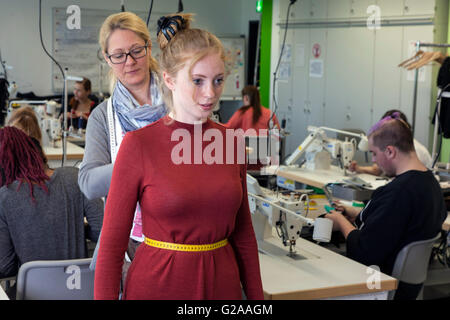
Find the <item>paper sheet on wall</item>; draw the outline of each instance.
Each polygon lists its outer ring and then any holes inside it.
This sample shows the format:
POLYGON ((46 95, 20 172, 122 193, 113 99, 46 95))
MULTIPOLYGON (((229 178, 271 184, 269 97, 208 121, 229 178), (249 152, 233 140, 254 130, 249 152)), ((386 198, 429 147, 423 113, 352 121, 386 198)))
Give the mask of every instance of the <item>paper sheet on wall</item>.
POLYGON ((295 66, 298 67, 303 67, 305 63, 305 45, 303 44, 296 44, 295 49, 295 66))
POLYGON ((286 81, 290 78, 291 74, 291 64, 289 63, 280 63, 279 69, 279 73, 278 80, 286 80, 286 81))
POLYGON ((291 62, 292 52, 291 45, 289 44, 285 44, 283 50, 283 52, 281 60, 283 62, 291 62))
POLYGON ((237 37, 231 37, 229 38, 221 38, 221 40, 225 50, 225 54, 227 58, 226 63, 226 71, 229 73, 226 79, 223 90, 222 97, 241 97, 241 91, 245 84, 245 38, 237 37))
POLYGON ((310 64, 309 73, 310 77, 315 78, 322 78, 323 76, 323 60, 319 59, 312 59, 310 60, 310 64))

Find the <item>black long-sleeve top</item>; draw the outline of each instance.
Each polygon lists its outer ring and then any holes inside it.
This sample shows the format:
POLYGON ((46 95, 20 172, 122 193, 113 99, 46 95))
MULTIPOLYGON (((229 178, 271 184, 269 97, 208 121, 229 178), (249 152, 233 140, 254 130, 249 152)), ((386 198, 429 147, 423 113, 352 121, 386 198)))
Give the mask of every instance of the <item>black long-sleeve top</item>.
POLYGON ((429 239, 437 235, 447 215, 446 207, 440 186, 430 170, 425 172, 410 170, 396 177, 392 182, 375 190, 370 201, 357 218, 355 222, 358 228, 349 233, 347 240, 347 256, 359 262, 369 266, 374 265, 378 266, 383 273, 391 274, 397 254, 406 245, 412 242, 429 239))

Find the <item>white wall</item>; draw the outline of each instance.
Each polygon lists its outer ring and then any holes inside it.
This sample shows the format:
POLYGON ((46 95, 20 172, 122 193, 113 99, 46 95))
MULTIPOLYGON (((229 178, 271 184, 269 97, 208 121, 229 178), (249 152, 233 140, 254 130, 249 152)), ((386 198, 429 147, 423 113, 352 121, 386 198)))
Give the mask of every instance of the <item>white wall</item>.
MULTIPOLYGON (((53 94, 52 89, 51 70, 52 62, 42 49, 39 34, 39 0, 0 0, 0 48, 3 60, 13 69, 8 70, 8 79, 17 83, 20 92, 26 92, 33 91, 37 96, 49 95, 53 94)), ((248 34, 248 20, 256 20, 260 17, 255 11, 255 0, 183 0, 184 12, 196 13, 194 26, 204 28, 220 36, 248 34)), ((77 5, 82 9, 100 9, 120 11, 120 0, 42 0, 42 26, 43 38, 46 49, 52 53, 52 7, 64 8, 70 5, 77 5)), ((152 16, 164 12, 176 12, 178 8, 178 0, 154 0, 152 16)), ((150 1, 146 0, 127 0, 125 6, 127 11, 140 11, 147 12, 150 1)), ((152 37, 157 30, 150 30, 152 37)), ((81 14, 81 28, 82 26, 82 12, 81 14)))

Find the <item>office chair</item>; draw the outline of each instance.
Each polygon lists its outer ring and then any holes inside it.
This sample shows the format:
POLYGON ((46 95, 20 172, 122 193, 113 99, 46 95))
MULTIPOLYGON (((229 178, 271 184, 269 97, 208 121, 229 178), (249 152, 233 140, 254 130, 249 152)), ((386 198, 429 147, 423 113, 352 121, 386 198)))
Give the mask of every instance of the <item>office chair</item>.
MULTIPOLYGON (((436 236, 431 239, 413 242, 405 246, 397 255, 393 269, 392 276, 402 282, 413 285, 423 285, 426 279, 431 254, 433 246, 433 244, 440 238, 441 234, 440 231, 436 236)), ((396 292, 395 290, 388 292, 388 300, 393 300, 396 292)), ((422 296, 420 292, 418 296, 422 296)))
POLYGON ((94 295, 94 271, 89 269, 91 258, 85 259, 58 260, 44 261, 33 261, 25 263, 20 267, 17 277, 17 287, 16 300, 92 300, 94 295))

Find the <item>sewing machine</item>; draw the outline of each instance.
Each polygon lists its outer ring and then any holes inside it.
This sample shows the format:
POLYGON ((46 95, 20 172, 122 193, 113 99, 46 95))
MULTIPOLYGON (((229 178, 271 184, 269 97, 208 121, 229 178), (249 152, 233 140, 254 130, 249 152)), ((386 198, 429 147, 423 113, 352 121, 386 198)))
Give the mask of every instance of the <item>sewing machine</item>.
POLYGON ((322 218, 311 219, 306 217, 309 209, 309 199, 306 193, 301 195, 299 199, 296 199, 291 196, 287 197, 260 186, 257 180, 247 173, 247 185, 249 206, 252 214, 252 218, 253 228, 261 251, 261 243, 268 238, 272 238, 272 228, 275 227, 280 238, 284 246, 289 246, 288 256, 295 259, 300 259, 295 250, 296 241, 300 237, 303 226, 314 227, 313 240, 320 242, 329 242, 331 237, 332 227, 332 222, 330 219, 322 218))
POLYGON ((338 160, 341 168, 344 169, 349 166, 355 154, 356 148, 356 138, 361 138, 357 148, 362 151, 368 151, 368 141, 366 135, 324 127, 308 126, 309 134, 299 147, 286 159, 285 164, 290 166, 295 164, 300 157, 305 153, 306 162, 305 169, 312 170, 326 170, 330 168, 331 162, 331 158, 338 160), (347 136, 344 141, 328 137, 324 131, 330 131, 356 137, 348 140, 347 136))
POLYGON ((16 100, 9 103, 7 114, 7 120, 9 119, 14 111, 22 105, 27 105, 33 109, 35 113, 38 120, 39 125, 41 129, 42 137, 42 147, 55 147, 55 142, 61 138, 61 123, 57 118, 57 113, 58 105, 55 101, 49 100, 36 101, 20 100, 16 100))

